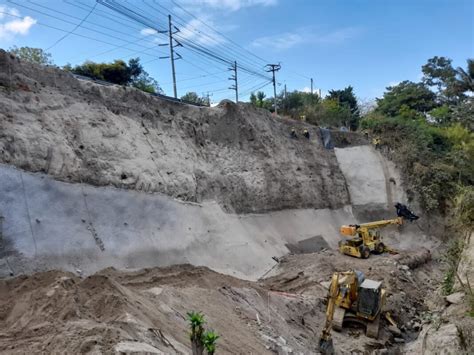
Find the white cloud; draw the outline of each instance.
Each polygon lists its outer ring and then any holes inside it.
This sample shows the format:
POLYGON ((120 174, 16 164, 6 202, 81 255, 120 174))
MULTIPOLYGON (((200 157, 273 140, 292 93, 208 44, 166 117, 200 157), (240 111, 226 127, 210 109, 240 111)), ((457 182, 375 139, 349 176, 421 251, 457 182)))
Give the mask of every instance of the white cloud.
POLYGON ((2 12, 0 19, 0 39, 9 40, 13 39, 17 35, 27 35, 31 27, 37 23, 37 20, 29 16, 26 16, 22 18, 12 18, 6 14, 19 17, 20 15, 19 11, 14 8, 9 8, 4 6, 0 6, 0 12, 2 12))
POLYGON ((286 50, 301 44, 336 44, 341 43, 356 36, 362 31, 359 28, 347 27, 324 33, 317 33, 314 29, 308 28, 302 28, 292 32, 262 37, 258 38, 251 42, 251 47, 263 47, 272 48, 278 50, 286 50))
POLYGON ((205 33, 198 30, 202 27, 202 22, 207 23, 210 27, 215 28, 217 27, 213 22, 210 17, 206 17, 199 19, 193 19, 188 22, 184 27, 180 28, 179 36, 187 40, 191 40, 199 44, 209 46, 214 46, 226 42, 225 38, 219 34, 214 32, 209 33, 207 32, 205 33))
POLYGON ((141 34, 146 36, 153 35, 157 34, 157 31, 151 28, 145 28, 140 31, 141 34))
MULTIPOLYGON (((313 88, 313 93, 318 94, 319 94, 320 90, 321 90, 321 97, 323 97, 327 96, 328 93, 327 92, 322 90, 317 88, 313 88)), ((298 90, 302 92, 309 93, 311 92, 311 88, 309 87, 304 87, 304 88, 300 90, 298 90)))
POLYGON ((268 47, 266 48, 272 47, 277 50, 285 50, 295 46, 305 41, 304 37, 297 33, 286 33, 278 35, 272 36, 267 36, 258 38, 251 43, 251 46, 256 47, 268 47))
POLYGON ((257 6, 273 6, 277 4, 278 0, 186 0, 181 2, 185 6, 206 6, 218 9, 233 11, 241 10, 239 9, 243 8, 257 6))

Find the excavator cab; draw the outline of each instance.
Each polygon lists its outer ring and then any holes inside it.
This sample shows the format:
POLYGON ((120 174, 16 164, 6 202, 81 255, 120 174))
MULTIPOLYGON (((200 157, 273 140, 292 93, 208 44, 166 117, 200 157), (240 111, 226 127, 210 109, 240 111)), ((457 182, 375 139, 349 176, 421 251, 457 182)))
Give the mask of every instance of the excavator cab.
POLYGON ((374 319, 379 312, 382 305, 381 304, 382 282, 371 280, 366 278, 360 285, 358 291, 359 296, 357 305, 358 315, 370 319, 374 319))

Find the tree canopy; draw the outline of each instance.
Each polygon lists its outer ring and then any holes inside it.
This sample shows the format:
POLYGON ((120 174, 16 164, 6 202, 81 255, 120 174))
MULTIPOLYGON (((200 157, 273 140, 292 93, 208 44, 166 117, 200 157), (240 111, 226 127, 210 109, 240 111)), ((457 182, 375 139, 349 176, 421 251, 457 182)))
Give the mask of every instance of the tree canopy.
POLYGON ((206 97, 201 97, 195 92, 187 92, 186 94, 181 97, 181 100, 192 103, 209 106, 210 104, 209 99, 206 97))
POLYGON ((377 103, 377 111, 391 116, 395 116, 407 110, 414 110, 421 113, 427 112, 437 106, 435 100, 436 96, 424 83, 416 83, 409 81, 403 81, 397 85, 389 87, 381 99, 376 99, 377 103))
POLYGON ((53 63, 51 54, 46 52, 42 48, 23 47, 17 47, 15 46, 9 49, 9 51, 21 60, 26 61, 32 63, 43 65, 52 65, 53 63))
POLYGON ((67 65, 63 68, 77 74, 109 82, 120 85, 129 85, 137 88, 143 91, 151 93, 158 93, 162 91, 156 80, 150 77, 141 64, 139 58, 132 58, 127 63, 122 60, 116 60, 110 63, 96 63, 91 61, 87 61, 80 65, 74 66, 67 65))

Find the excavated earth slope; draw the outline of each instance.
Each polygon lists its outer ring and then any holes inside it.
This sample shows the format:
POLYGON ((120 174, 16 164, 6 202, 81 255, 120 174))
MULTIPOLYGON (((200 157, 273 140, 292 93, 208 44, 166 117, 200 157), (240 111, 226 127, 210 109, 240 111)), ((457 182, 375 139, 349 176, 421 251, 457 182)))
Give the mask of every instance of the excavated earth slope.
POLYGON ((159 192, 187 201, 199 202, 209 199, 218 201, 226 211, 245 212, 257 212, 290 208, 339 208, 349 203, 349 196, 334 153, 323 148, 317 129, 308 125, 313 138, 309 141, 289 139, 289 132, 294 122, 273 118, 267 111, 259 110, 243 104, 237 105, 227 102, 215 108, 196 107, 162 100, 135 89, 117 86, 105 86, 75 79, 72 75, 54 68, 42 68, 17 60, 4 51, 0 52, 0 161, 32 172, 44 172, 59 180, 86 183, 99 186, 109 185, 148 192, 159 192))

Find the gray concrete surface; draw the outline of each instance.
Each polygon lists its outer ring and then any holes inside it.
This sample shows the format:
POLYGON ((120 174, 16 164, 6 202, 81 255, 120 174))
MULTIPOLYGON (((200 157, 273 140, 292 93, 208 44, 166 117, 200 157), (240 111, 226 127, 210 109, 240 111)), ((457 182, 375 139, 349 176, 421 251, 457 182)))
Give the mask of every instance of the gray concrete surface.
POLYGON ((225 213, 217 203, 206 202, 201 205, 183 203, 161 194, 149 194, 128 190, 67 183, 56 181, 43 174, 26 173, 11 167, 0 165, 0 212, 4 217, 3 229, 4 239, 1 252, 0 273, 5 275, 12 271, 16 274, 56 268, 76 272, 80 269, 85 275, 109 266, 120 268, 137 268, 184 263, 207 266, 217 271, 249 279, 256 279, 274 264, 271 256, 281 256, 287 253, 286 243, 294 243, 320 234, 330 247, 336 247, 339 236, 338 229, 340 225, 353 219, 350 206, 338 210, 320 209, 287 210, 262 214, 237 215, 225 213))

